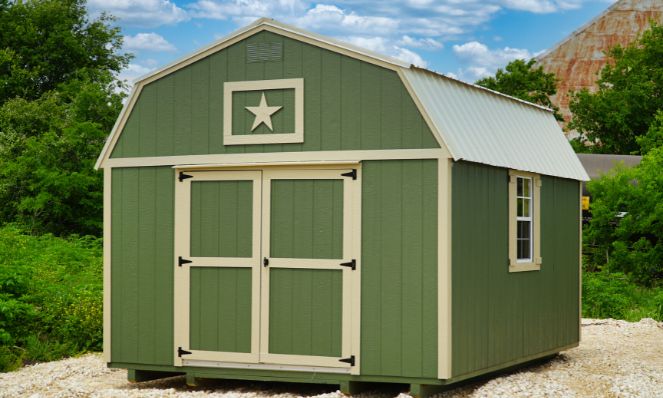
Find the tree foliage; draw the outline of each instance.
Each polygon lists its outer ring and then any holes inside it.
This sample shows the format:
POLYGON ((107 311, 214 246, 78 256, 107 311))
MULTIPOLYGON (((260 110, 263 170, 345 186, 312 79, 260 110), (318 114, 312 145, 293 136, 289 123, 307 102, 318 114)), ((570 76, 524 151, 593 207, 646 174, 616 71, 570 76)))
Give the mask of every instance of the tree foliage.
POLYGON ((608 260, 606 266, 609 270, 623 272, 639 283, 646 285, 659 285, 663 280, 663 145, 649 151, 644 157, 640 165, 630 169, 619 167, 608 175, 589 183, 588 188, 592 196, 592 220, 586 232, 586 240, 598 246, 597 254, 602 257, 591 259, 594 263, 603 264, 606 252, 608 260), (622 218, 615 217, 619 212, 627 212, 622 218))
POLYGON ((103 80, 105 71, 119 72, 129 60, 128 56, 118 54, 123 41, 118 28, 110 26, 111 17, 104 15, 91 22, 88 18, 84 0, 38 0, 18 1, 0 0, 0 103, 15 97, 19 97, 30 100, 35 99, 85 71, 90 79, 94 81, 103 80))
POLYGON ((638 154, 640 150, 636 137, 645 135, 658 110, 663 109, 663 26, 653 24, 649 30, 645 31, 639 40, 625 48, 617 46, 606 53, 610 61, 601 72, 596 93, 583 90, 574 94, 570 106, 573 116, 569 127, 580 132, 580 141, 592 144, 589 148, 592 152, 627 154, 638 154))
POLYGON ((109 17, 103 16, 93 22, 87 19, 84 2, 79 0, 9 2, 0 0, 0 204, 0 223, 17 222, 25 225, 33 232, 100 234, 102 215, 102 175, 93 170, 94 162, 121 108, 121 98, 114 75, 128 62, 128 55, 117 55, 122 40, 116 28, 109 27, 109 17))
POLYGON ((557 79, 554 74, 544 72, 542 67, 535 67, 536 60, 532 59, 528 61, 519 59, 510 62, 504 69, 498 69, 494 77, 488 77, 478 80, 476 84, 520 99, 534 103, 554 109, 556 119, 563 120, 557 109, 551 102, 550 97, 556 93, 556 89, 557 79))

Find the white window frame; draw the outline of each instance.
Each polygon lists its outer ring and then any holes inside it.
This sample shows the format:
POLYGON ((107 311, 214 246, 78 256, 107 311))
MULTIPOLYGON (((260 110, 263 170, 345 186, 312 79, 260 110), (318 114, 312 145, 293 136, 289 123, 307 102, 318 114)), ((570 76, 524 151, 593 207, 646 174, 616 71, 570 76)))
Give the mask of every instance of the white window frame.
POLYGON ((540 197, 541 179, 540 175, 521 171, 509 170, 509 189, 508 187, 509 203, 509 272, 535 271, 541 269, 542 260, 540 249, 541 244, 540 235, 540 227, 541 223, 540 210, 540 197), (530 259, 518 259, 517 250, 518 235, 517 230, 518 221, 530 221, 530 259), (518 216, 517 209, 518 198, 524 198, 526 197, 517 195, 517 182, 519 178, 531 180, 530 193, 530 206, 529 217, 518 216))
POLYGON ((228 82, 224 82, 223 136, 223 145, 268 144, 299 143, 304 143, 304 78, 294 78, 292 79, 282 79, 228 82), (294 89, 295 95, 294 112, 295 128, 294 132, 267 134, 233 134, 232 129, 233 99, 233 93, 237 91, 263 91, 276 90, 278 89, 294 89))

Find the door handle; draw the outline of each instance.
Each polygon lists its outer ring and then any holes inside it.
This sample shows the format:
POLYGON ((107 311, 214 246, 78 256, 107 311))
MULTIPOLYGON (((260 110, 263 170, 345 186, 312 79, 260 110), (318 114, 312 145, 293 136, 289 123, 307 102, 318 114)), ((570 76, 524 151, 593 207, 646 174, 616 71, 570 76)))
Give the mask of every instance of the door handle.
POLYGON ((266 257, 264 257, 263 262, 263 266, 265 267, 269 266, 269 259, 266 257))

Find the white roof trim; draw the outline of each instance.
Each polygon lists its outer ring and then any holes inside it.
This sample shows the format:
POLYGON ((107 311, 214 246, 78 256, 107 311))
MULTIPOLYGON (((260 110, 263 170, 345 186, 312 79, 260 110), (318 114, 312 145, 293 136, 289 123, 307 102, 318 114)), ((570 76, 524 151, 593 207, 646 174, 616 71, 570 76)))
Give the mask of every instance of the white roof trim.
POLYGON ((251 24, 238 30, 219 40, 146 75, 140 77, 134 81, 134 86, 95 164, 95 169, 101 168, 110 155, 127 118, 132 109, 136 99, 144 85, 176 71, 196 61, 223 49, 237 41, 264 30, 296 37, 308 43, 358 59, 392 69, 396 71, 409 68, 409 64, 399 60, 329 38, 309 32, 266 18, 260 18, 251 24))

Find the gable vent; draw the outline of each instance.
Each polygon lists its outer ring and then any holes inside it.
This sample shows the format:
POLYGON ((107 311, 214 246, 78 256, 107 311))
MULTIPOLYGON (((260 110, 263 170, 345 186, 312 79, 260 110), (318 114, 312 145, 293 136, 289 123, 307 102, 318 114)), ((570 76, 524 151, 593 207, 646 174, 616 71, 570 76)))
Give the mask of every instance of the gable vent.
POLYGON ((282 43, 278 42, 268 42, 266 43, 253 43, 247 44, 247 63, 271 61, 280 61, 282 58, 282 43))

